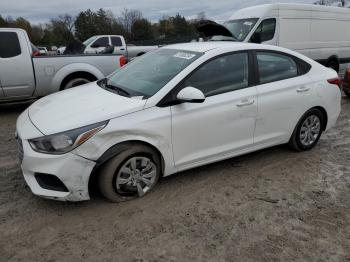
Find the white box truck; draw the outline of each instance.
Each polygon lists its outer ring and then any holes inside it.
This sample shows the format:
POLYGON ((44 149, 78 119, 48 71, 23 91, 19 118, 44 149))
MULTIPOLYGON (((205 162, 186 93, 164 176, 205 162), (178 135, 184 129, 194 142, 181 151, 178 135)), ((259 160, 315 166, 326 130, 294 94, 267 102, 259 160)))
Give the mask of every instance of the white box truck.
POLYGON ((208 37, 218 35, 225 36, 224 40, 231 38, 236 41, 260 43, 275 45, 291 49, 299 52, 317 61, 326 66, 342 72, 350 61, 350 9, 337 7, 329 7, 317 5, 303 4, 266 4, 242 9, 235 12, 228 21, 221 25, 208 21, 203 23, 198 26, 198 30, 208 37))

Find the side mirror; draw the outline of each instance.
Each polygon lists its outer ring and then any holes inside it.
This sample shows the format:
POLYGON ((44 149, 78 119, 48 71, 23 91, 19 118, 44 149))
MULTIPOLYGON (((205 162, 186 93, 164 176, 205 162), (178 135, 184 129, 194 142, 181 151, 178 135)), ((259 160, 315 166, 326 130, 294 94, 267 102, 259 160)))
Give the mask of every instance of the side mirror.
POLYGON ((205 96, 203 93, 203 92, 196 88, 192 87, 187 87, 183 89, 177 94, 177 98, 179 101, 191 103, 201 103, 205 101, 205 96))
POLYGON ((252 35, 251 40, 252 43, 260 44, 261 42, 261 34, 260 32, 256 32, 252 35))

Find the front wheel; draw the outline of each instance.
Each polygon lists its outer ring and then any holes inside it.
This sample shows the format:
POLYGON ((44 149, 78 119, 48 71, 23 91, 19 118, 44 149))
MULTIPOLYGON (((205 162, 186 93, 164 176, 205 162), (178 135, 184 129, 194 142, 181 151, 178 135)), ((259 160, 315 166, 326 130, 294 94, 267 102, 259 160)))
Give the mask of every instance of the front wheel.
POLYGON ((120 153, 111 159, 104 165, 100 171, 99 180, 99 189, 103 196, 112 202, 120 202, 142 197, 154 188, 161 174, 161 169, 160 160, 158 154, 152 149, 142 145, 135 145, 120 153))
POLYGON ((312 149, 317 143, 322 133, 324 124, 324 115, 320 110, 316 109, 312 109, 307 112, 303 116, 298 123, 295 129, 289 142, 289 145, 294 149, 298 151, 304 151, 312 149))

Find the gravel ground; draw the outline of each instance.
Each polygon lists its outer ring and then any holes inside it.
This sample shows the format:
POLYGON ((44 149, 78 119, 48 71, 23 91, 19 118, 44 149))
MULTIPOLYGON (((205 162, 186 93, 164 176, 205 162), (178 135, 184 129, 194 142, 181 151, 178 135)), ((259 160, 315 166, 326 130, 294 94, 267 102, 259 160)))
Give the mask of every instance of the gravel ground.
POLYGON ((342 112, 336 127, 323 134, 319 144, 312 151, 300 153, 292 152, 285 146, 280 146, 188 171, 162 179, 155 190, 144 198, 120 204, 111 204, 97 196, 91 201, 76 203, 68 203, 45 200, 32 195, 21 175, 14 136, 16 118, 27 105, 13 106, 0 106, 0 261, 226 261, 350 261, 350 142, 350 99, 343 98, 342 112))

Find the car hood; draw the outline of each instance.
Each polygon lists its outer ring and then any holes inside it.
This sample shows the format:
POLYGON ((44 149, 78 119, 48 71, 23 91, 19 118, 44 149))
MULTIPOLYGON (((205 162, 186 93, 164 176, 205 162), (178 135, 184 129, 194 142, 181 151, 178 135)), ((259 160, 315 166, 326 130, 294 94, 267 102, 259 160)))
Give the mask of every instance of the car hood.
POLYGON ((209 20, 202 20, 196 24, 196 29, 201 35, 205 37, 220 36, 233 37, 232 33, 224 26, 217 23, 213 21, 209 20))
POLYGON ((146 102, 146 100, 121 96, 99 87, 95 82, 82 86, 76 87, 47 96, 39 100, 30 106, 28 113, 32 122, 43 134, 48 135, 73 129, 102 121, 107 120, 137 111, 142 110, 146 102))

